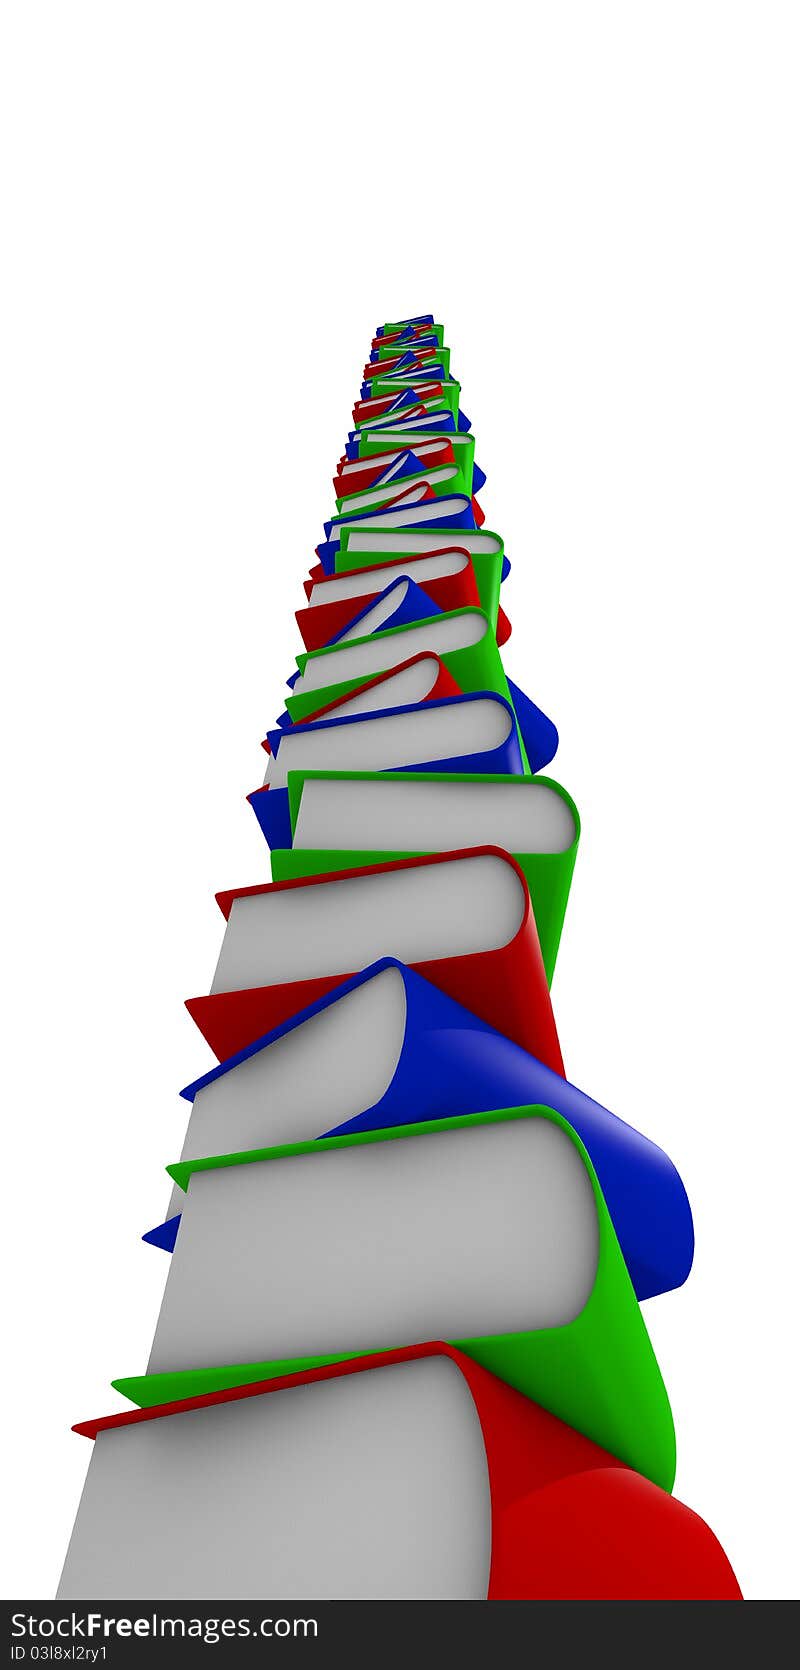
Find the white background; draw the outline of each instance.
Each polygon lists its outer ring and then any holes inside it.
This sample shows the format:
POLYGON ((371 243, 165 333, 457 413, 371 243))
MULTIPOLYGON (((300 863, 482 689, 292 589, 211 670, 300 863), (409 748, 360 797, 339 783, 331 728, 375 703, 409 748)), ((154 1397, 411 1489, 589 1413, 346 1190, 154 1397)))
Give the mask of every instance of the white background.
POLYGON ((553 769, 579 802, 585 826, 554 995, 569 1076, 667 1147, 682 1171, 696 1212, 697 1258, 688 1287, 646 1307, 678 1426, 678 1494, 713 1524, 749 1597, 797 1596, 797 820, 798 16, 794 5, 714 3, 288 7, 237 3, 27 4, 4 7, 1 44, 4 560, 3 747, 3 1227, 10 1296, 4 1337, 5 1596, 54 1593, 90 1450, 69 1424, 119 1407, 110 1377, 144 1370, 167 1262, 138 1238, 162 1213, 187 1111, 176 1090, 211 1063, 181 1001, 208 988, 222 929, 213 890, 267 878, 267 853, 243 796, 263 774, 259 739, 280 708, 299 639, 293 624, 374 324, 431 307, 444 323, 488 482, 481 499, 513 562, 503 601, 514 622, 507 669, 558 722, 563 740, 553 769))

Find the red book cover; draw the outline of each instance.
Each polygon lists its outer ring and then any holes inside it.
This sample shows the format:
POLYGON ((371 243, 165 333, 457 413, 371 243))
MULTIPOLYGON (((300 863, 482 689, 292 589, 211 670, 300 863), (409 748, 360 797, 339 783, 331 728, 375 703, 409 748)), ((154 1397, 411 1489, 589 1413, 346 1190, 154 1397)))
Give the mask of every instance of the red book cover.
POLYGON ((741 1600, 741 1591, 725 1553, 709 1527, 694 1512, 447 1343, 434 1341, 327 1365, 320 1368, 76 1424, 73 1431, 94 1440, 101 1433, 289 1389, 431 1357, 446 1356, 460 1372, 474 1402, 485 1447, 490 1503, 490 1564, 487 1600, 741 1600))
MULTIPOLYGON (((523 873, 512 857, 497 847, 484 846, 323 875, 265 884, 218 893, 217 900, 227 920, 235 898, 300 888, 334 886, 346 873, 347 879, 451 861, 456 858, 492 853, 513 867, 526 890, 523 921, 509 942, 495 949, 413 962, 409 966, 563 1077, 564 1067, 533 912, 523 873)), ((192 998, 185 1005, 220 1062, 316 1001, 357 970, 344 967, 332 974, 192 998)))
POLYGON ((502 606, 499 606, 498 611, 496 634, 497 645, 501 647, 507 642, 511 635, 512 628, 511 623, 502 606))

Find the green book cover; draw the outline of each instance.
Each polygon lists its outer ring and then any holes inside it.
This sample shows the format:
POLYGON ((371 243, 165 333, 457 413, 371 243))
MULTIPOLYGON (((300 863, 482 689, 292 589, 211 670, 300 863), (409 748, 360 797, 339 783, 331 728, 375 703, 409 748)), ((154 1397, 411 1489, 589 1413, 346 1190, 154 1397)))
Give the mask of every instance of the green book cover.
MULTIPOLYGON (((596 1175, 582 1142, 563 1118, 551 1108, 536 1106, 472 1115, 375 1132, 344 1136, 175 1164, 166 1169, 185 1191, 193 1172, 317 1153, 327 1148, 398 1141, 474 1125, 525 1118, 543 1118, 559 1126, 578 1150, 590 1180, 598 1218, 598 1258, 593 1288, 583 1308, 572 1321, 562 1326, 449 1341, 483 1366, 668 1491, 673 1487, 675 1466, 674 1428, 666 1391, 596 1175)), ((348 1349, 334 1354, 179 1371, 119 1379, 112 1382, 116 1390, 143 1407, 288 1374, 359 1355, 372 1348, 362 1343, 357 1351, 348 1349)), ((417 1341, 397 1340, 395 1347, 417 1341)))
MULTIPOLYGON (((497 784, 510 785, 514 792, 521 792, 526 785, 539 784, 553 791, 563 803, 574 828, 574 839, 564 850, 548 852, 512 852, 525 876, 536 921, 548 985, 552 983, 580 838, 580 818, 576 804, 560 784, 547 776, 430 772, 401 772, 391 773, 290 771, 287 776, 291 824, 294 836, 305 784, 314 780, 379 782, 392 777, 399 783, 497 784)), ((427 854, 426 849, 332 849, 292 847, 272 849, 272 879, 278 881, 347 870, 427 854)), ((464 844, 507 846, 501 836, 464 844)))
POLYGON ((504 555, 503 539, 491 530, 482 529, 478 532, 456 529, 439 533, 407 534, 402 548, 390 548, 405 537, 398 531, 393 537, 391 531, 359 535, 359 545, 367 539, 371 549, 352 549, 355 529, 349 528, 342 531, 340 548, 335 557, 335 574, 383 563, 400 563, 404 559, 451 546, 467 550, 470 555, 482 609, 496 630, 504 555))

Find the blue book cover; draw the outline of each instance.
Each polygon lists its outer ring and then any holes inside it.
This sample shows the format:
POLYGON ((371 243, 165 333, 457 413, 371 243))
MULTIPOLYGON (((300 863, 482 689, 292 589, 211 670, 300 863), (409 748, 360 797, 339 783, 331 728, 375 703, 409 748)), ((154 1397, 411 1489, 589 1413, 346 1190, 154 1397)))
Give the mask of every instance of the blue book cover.
POLYGON ((552 720, 515 684, 506 675, 508 686, 524 748, 528 757, 531 774, 536 774, 552 761, 558 749, 559 739, 558 731, 552 720))
MULTIPOLYGON (((401 974, 406 1001, 402 1045, 388 1087, 377 1103, 317 1136, 381 1129, 496 1109, 540 1105, 556 1110, 580 1139, 596 1172, 637 1297, 642 1300, 683 1284, 691 1268, 694 1246, 692 1217, 684 1186, 674 1165, 659 1147, 396 959, 384 958, 344 982, 324 998, 219 1065, 180 1092, 191 1103, 203 1087, 240 1068, 356 988, 391 967, 401 974)), ((180 1215, 150 1231, 143 1239, 172 1250, 180 1215)))

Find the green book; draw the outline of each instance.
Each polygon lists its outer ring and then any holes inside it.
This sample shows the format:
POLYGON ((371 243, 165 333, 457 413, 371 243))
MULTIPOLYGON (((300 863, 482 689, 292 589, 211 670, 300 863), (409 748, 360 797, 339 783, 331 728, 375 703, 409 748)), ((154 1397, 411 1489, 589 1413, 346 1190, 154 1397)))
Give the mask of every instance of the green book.
POLYGON ((668 1491, 674 1480, 675 1440, 668 1397, 594 1168, 582 1142, 560 1114, 540 1104, 190 1161, 167 1167, 186 1198, 147 1375, 113 1381, 116 1390, 143 1407, 275 1377, 431 1338, 445 1338, 493 1373, 668 1491), (252 1354, 207 1365, 212 1350, 242 1346, 252 1354), (265 1361, 252 1357, 261 1340, 293 1348, 265 1361), (196 1366, 175 1371, 169 1365, 195 1354, 196 1366), (450 1332, 448 1317, 468 1325, 450 1332), (295 1348, 301 1340, 313 1348, 305 1355, 295 1348), (330 1344, 342 1329, 342 1349, 330 1344))
POLYGON ((469 551, 482 609, 496 630, 504 556, 504 544, 500 536, 485 528, 476 532, 454 528, 451 532, 424 530, 361 530, 353 526, 342 531, 340 548, 335 557, 335 574, 384 563, 400 563, 405 558, 424 555, 451 545, 469 551))
POLYGON ((578 808, 562 786, 549 777, 465 773, 288 771, 287 780, 293 846, 272 850, 272 875, 276 881, 395 861, 407 857, 493 844, 513 854, 526 878, 537 926, 548 985, 553 978, 580 836, 578 808), (358 842, 367 833, 369 846, 358 842))

